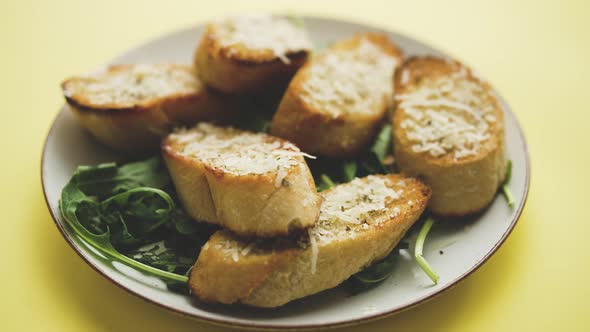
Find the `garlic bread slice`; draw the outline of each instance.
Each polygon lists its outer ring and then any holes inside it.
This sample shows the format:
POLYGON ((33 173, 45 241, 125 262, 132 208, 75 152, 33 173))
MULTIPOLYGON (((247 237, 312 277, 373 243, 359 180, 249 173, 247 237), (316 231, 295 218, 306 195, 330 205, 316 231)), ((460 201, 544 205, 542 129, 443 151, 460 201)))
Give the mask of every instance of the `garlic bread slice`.
POLYGON ((173 126, 178 124, 191 125, 199 121, 224 121, 231 115, 232 105, 226 98, 206 88, 198 78, 193 67, 179 64, 140 64, 136 65, 117 65, 109 67, 106 71, 86 76, 73 77, 63 82, 62 87, 67 106, 76 116, 82 126, 100 142, 117 150, 136 152, 157 150, 160 140, 173 126))
POLYGON ((180 129, 167 136, 162 143, 162 152, 181 202, 189 215, 194 218, 223 226, 240 235, 265 237, 283 235, 313 226, 318 217, 321 198, 317 192, 311 173, 304 159, 304 154, 292 143, 266 134, 249 132, 232 128, 218 127, 204 122, 191 129, 180 129))
POLYGON ((458 62, 432 57, 416 57, 406 61, 395 74, 395 91, 396 107, 393 118, 393 143, 396 162, 402 171, 421 178, 432 188, 433 192, 430 208, 432 212, 444 216, 462 216, 476 213, 487 207, 494 198, 499 187, 503 183, 505 175, 505 153, 504 120, 502 109, 490 85, 478 78, 470 69, 458 62))
POLYGON ((372 263, 387 256, 425 209, 430 196, 430 189, 418 180, 401 175, 376 175, 358 179, 334 187, 321 193, 324 199, 317 224, 298 240, 243 240, 226 231, 217 231, 203 247, 190 275, 189 285, 193 295, 205 302, 240 303, 258 307, 276 307, 297 299, 334 287, 372 263))
POLYGON ((208 85, 223 92, 235 94, 257 94, 286 87, 289 81, 295 73, 306 60, 312 48, 311 42, 303 28, 287 18, 283 17, 263 14, 252 14, 227 17, 208 24, 203 35, 195 54, 194 60, 202 80, 208 85))
POLYGON ((402 54, 399 48, 391 42, 387 36, 375 33, 357 34, 351 38, 338 42, 321 54, 308 61, 292 80, 272 121, 271 134, 292 141, 304 151, 309 153, 333 157, 354 157, 370 144, 376 134, 392 100, 392 79, 395 67, 401 62, 402 54))

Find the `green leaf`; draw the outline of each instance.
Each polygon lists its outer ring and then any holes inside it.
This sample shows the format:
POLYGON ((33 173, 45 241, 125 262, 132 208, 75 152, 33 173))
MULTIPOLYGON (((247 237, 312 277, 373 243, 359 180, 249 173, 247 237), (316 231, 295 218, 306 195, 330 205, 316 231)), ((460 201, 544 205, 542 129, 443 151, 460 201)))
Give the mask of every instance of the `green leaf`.
POLYGON ((158 268, 169 272, 186 271, 192 267, 195 259, 190 257, 186 257, 180 256, 178 252, 172 248, 166 246, 165 241, 159 241, 144 246, 136 250, 129 253, 128 256, 135 260, 158 268))
POLYGON ((377 160, 382 164, 385 156, 391 152, 392 138, 392 128, 391 124, 385 124, 381 129, 376 138, 373 144, 369 150, 377 157, 377 160))
POLYGON ((101 212, 104 218, 111 226, 111 243, 117 248, 127 247, 142 244, 149 240, 148 234, 152 233, 167 223, 171 221, 169 217, 175 208, 175 204, 170 195, 159 189, 144 187, 138 187, 112 196, 100 203, 101 212))
POLYGON ((421 228, 417 237, 415 246, 415 250, 414 254, 416 261, 421 268, 436 285, 439 279, 438 275, 430 266, 423 256, 423 248, 426 237, 428 233, 432 227, 434 223, 434 219, 428 218, 424 223, 421 228))
POLYGON ((509 184, 510 181, 512 176, 512 161, 510 160, 507 161, 506 170, 505 180, 504 182, 505 184, 509 184))
POLYGON ((384 158, 392 152, 392 126, 389 124, 385 124, 380 130, 370 148, 367 154, 363 159, 359 161, 362 175, 366 175, 390 173, 392 171, 383 164, 384 158))
POLYGON ((272 119, 272 114, 267 114, 260 112, 253 112, 241 118, 241 121, 239 121, 239 128, 250 131, 257 132, 268 133, 270 130, 272 119))
POLYGON ((120 167, 113 163, 107 163, 96 166, 80 166, 76 173, 78 186, 81 191, 90 196, 96 196, 102 198, 108 197, 114 194, 142 186, 163 189, 170 183, 170 179, 162 160, 158 157, 154 157, 144 161, 129 163, 120 167))
POLYGON ((142 186, 160 189, 164 189, 170 182, 170 178, 166 168, 161 158, 159 157, 152 157, 152 158, 142 161, 130 163, 123 165, 118 169, 119 181, 123 182, 118 185, 116 189, 125 189, 127 190, 142 186))
POLYGON ((502 186, 502 192, 510 208, 514 208, 515 201, 511 192, 508 186, 512 176, 512 161, 508 160, 506 168, 506 172, 504 184, 502 186))
POLYGON ((318 191, 323 191, 330 188, 335 186, 335 184, 329 176, 325 174, 321 174, 320 178, 320 182, 318 186, 317 187, 318 191))
POLYGON ((196 222, 187 218, 183 216, 185 218, 174 218, 175 220, 175 228, 178 233, 185 235, 190 235, 194 234, 198 232, 199 228, 196 222))
MULTIPOLYGON (((80 167, 62 191, 61 199, 59 204, 61 213, 66 223, 79 237, 107 258, 118 261, 147 274, 159 277, 165 281, 172 282, 187 282, 187 277, 158 269, 134 260, 122 254, 115 249, 111 242, 110 226, 105 222, 101 225, 100 220, 104 219, 100 212, 100 205, 96 198, 87 195, 81 188, 86 188, 95 194, 99 193, 104 194, 107 187, 112 188, 123 181, 128 183, 143 181, 141 174, 130 172, 129 168, 121 175, 117 169, 113 169, 113 164, 104 164, 96 167, 80 167), (79 217, 83 217, 85 221, 81 222, 79 217), (92 231, 83 226, 88 226, 92 231), (94 188, 91 183, 96 184, 94 188)), ((155 180, 146 182, 154 184, 155 180)))
POLYGON ((100 203, 101 211, 108 213, 112 211, 121 211, 128 215, 138 217, 145 219, 162 219, 169 215, 175 208, 175 204, 169 194, 159 189, 147 187, 138 187, 109 197, 100 203))
POLYGON ((110 240, 111 244, 116 247, 128 247, 141 244, 142 240, 130 233, 127 224, 123 218, 120 213, 115 213, 108 218, 116 221, 109 221, 110 240))
POLYGON ((350 161, 343 163, 342 169, 344 182, 348 182, 353 180, 356 176, 357 170, 357 165, 356 161, 350 161))
POLYGON ((506 184, 502 186, 502 193, 503 193, 509 207, 512 208, 514 207, 515 201, 511 192, 508 186, 506 184))
POLYGON ((392 274, 394 269, 397 264, 399 255, 399 251, 395 248, 386 258, 382 260, 355 274, 354 277, 359 281, 366 284, 372 284, 381 282, 388 278, 392 274))

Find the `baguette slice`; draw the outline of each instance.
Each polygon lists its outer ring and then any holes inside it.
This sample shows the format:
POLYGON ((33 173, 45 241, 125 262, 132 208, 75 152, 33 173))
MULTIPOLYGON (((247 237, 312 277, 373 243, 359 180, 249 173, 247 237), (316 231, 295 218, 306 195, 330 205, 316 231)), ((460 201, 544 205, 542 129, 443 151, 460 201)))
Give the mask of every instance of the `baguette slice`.
POLYGON ((376 134, 382 120, 392 101, 392 78, 395 68, 402 58, 401 50, 389 40, 387 36, 375 33, 357 34, 351 38, 338 42, 323 53, 312 59, 299 71, 291 82, 272 121, 271 134, 292 141, 304 151, 315 154, 333 157, 354 157, 369 144, 376 134))
POLYGON ((337 286, 356 272, 388 255, 424 210, 430 197, 430 189, 418 180, 400 175, 379 175, 357 179, 322 192, 324 198, 318 223, 308 231, 308 236, 304 236, 298 240, 252 241, 241 240, 225 230, 216 232, 203 247, 190 275, 189 284, 192 293, 202 301, 228 304, 237 302, 258 307, 277 307, 293 300, 337 286))
POLYGON ((224 128, 202 123, 191 129, 176 131, 165 139, 162 144, 163 155, 177 191, 187 213, 195 219, 221 225, 243 236, 257 236, 264 237, 284 235, 313 226, 318 218, 321 198, 317 191, 310 171, 299 149, 287 141, 261 133, 253 133, 231 128, 224 128))
POLYGON ((193 67, 179 64, 143 64, 139 65, 119 65, 111 66, 104 72, 88 76, 70 78, 62 83, 62 88, 68 107, 77 117, 81 124, 99 141, 117 150, 139 152, 157 150, 161 138, 176 124, 191 125, 201 120, 216 121, 226 120, 231 114, 232 105, 228 100, 206 88, 197 77, 193 67))
POLYGON ((401 170, 411 175, 420 177, 432 188, 433 192, 430 208, 432 212, 442 216, 463 216, 479 212, 490 204, 505 176, 505 149, 503 112, 491 87, 474 75, 470 69, 458 62, 432 57, 420 57, 407 60, 395 75, 395 96, 397 104, 393 119, 393 142, 396 161, 401 170))
POLYGON ((195 63, 201 78, 207 85, 224 92, 235 94, 256 94, 270 90, 284 89, 294 74, 306 60, 311 50, 312 45, 303 28, 298 26, 287 18, 268 15, 254 14, 240 16, 228 17, 210 24, 206 28, 195 54, 195 63))

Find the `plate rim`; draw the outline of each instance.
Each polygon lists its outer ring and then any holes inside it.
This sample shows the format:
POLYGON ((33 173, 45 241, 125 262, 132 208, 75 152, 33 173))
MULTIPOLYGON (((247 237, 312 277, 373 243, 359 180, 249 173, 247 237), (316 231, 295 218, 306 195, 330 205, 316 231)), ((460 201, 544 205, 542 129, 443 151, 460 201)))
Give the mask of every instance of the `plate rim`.
MULTIPOLYGON (((465 272, 434 293, 424 296, 409 304, 398 306, 383 312, 359 318, 346 319, 335 323, 321 323, 294 325, 290 324, 269 324, 232 322, 222 319, 207 317, 187 312, 149 298, 133 291, 129 288, 113 279, 96 264, 82 254, 82 249, 75 242, 59 221, 59 217, 54 213, 48 198, 45 182, 45 165, 47 153, 47 146, 49 139, 53 134, 58 120, 67 112, 63 106, 54 118, 45 138, 41 152, 40 177, 44 199, 50 215, 59 232, 76 254, 88 265, 108 281, 130 294, 147 302, 168 310, 173 313, 201 322, 224 327, 238 328, 248 330, 310 330, 336 328, 356 325, 373 321, 391 316, 413 308, 429 301, 455 287, 481 267, 490 258, 499 250, 516 226, 522 214, 527 201, 530 189, 531 167, 529 148, 520 121, 510 107, 504 109, 514 120, 518 135, 521 139, 524 153, 525 172, 523 197, 514 212, 512 220, 503 235, 485 255, 465 272)), ((421 41, 398 32, 368 23, 330 17, 310 15, 300 15, 305 19, 311 19, 358 25, 381 30, 385 32, 397 34, 426 45, 421 41)), ((143 42, 129 49, 132 50, 157 41, 172 35, 192 30, 200 25, 195 24, 186 28, 178 29, 161 35, 143 42)), ((118 54, 114 59, 122 55, 118 54)))

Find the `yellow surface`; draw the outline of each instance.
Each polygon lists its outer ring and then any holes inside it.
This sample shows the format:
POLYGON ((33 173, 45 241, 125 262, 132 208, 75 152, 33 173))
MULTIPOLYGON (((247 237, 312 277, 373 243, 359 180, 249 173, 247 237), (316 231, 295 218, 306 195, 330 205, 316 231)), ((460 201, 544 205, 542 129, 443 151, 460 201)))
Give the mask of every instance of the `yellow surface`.
POLYGON ((588 97, 590 90, 590 1, 408 1, 286 1, 193 1, 5 1, 0 2, 0 75, 2 103, 1 118, 2 185, 1 276, 2 285, 0 331, 161 331, 219 331, 223 329, 182 318, 140 300, 111 284, 85 264, 68 246, 56 229, 46 209, 40 186, 39 166, 42 141, 62 101, 58 84, 66 76, 90 70, 130 47, 158 36, 228 12, 255 9, 289 10, 371 23, 407 34, 447 51, 476 68, 495 85, 512 106, 523 125, 531 149, 533 176, 531 194, 524 214, 515 231, 497 254, 477 272, 454 289, 426 304, 397 316, 346 330, 361 331, 590 331, 590 216, 588 209, 590 122, 588 97))

